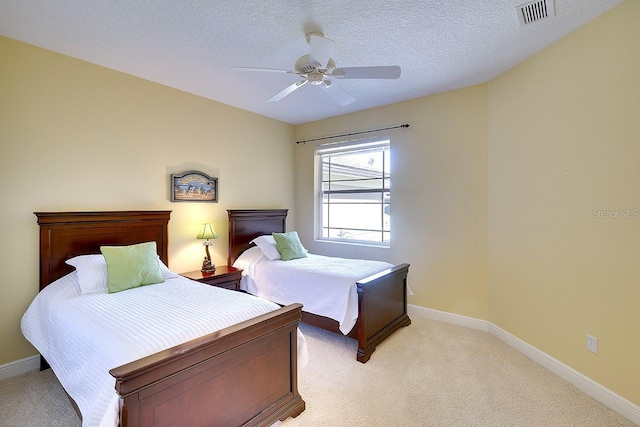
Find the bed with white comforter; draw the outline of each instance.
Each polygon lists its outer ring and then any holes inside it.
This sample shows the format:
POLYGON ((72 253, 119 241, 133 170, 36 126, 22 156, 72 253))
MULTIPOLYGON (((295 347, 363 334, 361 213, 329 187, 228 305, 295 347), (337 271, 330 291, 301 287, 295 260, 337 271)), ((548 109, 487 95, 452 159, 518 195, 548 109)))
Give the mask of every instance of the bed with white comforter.
MULTIPOLYGON (((78 405, 83 417, 83 426, 118 426, 119 398, 114 389, 115 379, 108 373, 111 369, 279 308, 276 304, 256 297, 203 284, 178 276, 159 283, 112 294, 106 293, 80 294, 77 273, 73 272, 52 283, 38 294, 22 319, 22 330, 25 336, 45 358, 68 393, 78 405)), ((304 339, 298 331, 299 358, 304 363, 307 353, 304 339)))
POLYGON ((259 247, 251 247, 240 255, 233 265, 237 268, 243 269, 240 287, 250 293, 280 304, 303 303, 304 311, 329 318, 338 322, 340 331, 347 336, 358 319, 358 298, 356 282, 360 280, 393 267, 390 263, 371 260, 348 259, 311 254, 303 258, 284 261, 275 259, 270 261, 259 247))

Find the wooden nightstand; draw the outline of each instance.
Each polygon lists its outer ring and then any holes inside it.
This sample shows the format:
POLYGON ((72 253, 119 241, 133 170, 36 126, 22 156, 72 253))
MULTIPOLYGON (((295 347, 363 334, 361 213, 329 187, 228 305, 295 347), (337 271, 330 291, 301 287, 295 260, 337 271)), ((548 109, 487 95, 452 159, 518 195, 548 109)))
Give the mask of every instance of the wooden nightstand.
POLYGON ((204 275, 200 270, 183 273, 180 273, 180 275, 203 283, 228 289, 235 290, 240 290, 241 270, 233 267, 225 266, 216 266, 215 272, 210 275, 204 275))

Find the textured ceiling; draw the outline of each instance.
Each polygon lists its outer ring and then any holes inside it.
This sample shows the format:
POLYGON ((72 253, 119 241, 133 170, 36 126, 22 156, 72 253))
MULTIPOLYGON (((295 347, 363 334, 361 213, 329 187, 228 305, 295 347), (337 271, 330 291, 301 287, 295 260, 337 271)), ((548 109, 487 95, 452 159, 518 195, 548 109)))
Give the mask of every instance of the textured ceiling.
POLYGON ((623 0, 555 0, 555 16, 526 26, 521 26, 515 9, 527 0, 304 0, 276 1, 220 0, 1 0, 0 5, 0 34, 15 39, 293 124, 297 124, 392 103, 488 81, 618 4, 623 0), (297 58, 309 51, 304 34, 320 30, 337 45, 332 56, 338 67, 398 65, 403 69, 399 80, 344 80, 339 83, 357 99, 353 104, 341 106, 318 87, 306 85, 279 102, 266 103, 267 99, 300 78, 294 75, 246 72, 229 69, 234 66, 292 69, 297 58))

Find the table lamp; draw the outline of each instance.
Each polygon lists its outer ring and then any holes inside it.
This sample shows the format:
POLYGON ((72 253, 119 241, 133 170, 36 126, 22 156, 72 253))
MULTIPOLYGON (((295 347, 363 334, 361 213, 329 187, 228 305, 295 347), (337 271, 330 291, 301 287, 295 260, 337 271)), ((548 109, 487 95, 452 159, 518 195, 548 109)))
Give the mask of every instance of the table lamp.
POLYGON ((205 223, 197 236, 197 239, 205 239, 205 242, 202 244, 205 246, 206 254, 203 261, 201 271, 205 275, 209 274, 213 274, 215 271, 215 267, 212 263, 209 251, 209 247, 214 243, 208 239, 218 239, 219 237, 213 228, 210 223, 205 223))

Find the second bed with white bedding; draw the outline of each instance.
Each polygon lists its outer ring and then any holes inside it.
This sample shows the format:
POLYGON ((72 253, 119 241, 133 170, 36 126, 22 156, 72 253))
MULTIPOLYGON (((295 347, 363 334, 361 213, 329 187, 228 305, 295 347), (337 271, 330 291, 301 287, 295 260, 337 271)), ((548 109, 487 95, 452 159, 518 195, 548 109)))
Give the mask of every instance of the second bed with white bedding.
POLYGON ((234 266, 243 269, 241 287, 250 293, 280 304, 303 303, 304 311, 333 319, 338 322, 340 331, 347 336, 358 319, 358 298, 356 282, 362 279, 393 267, 392 264, 380 261, 348 259, 309 254, 306 257, 287 261, 275 260, 270 261, 258 247, 252 247, 247 250, 235 261, 234 266))

